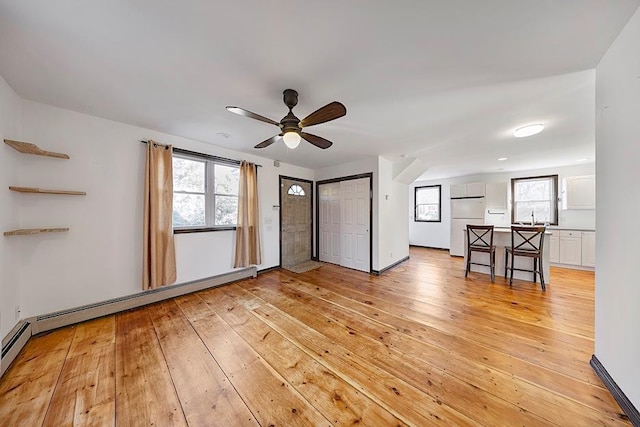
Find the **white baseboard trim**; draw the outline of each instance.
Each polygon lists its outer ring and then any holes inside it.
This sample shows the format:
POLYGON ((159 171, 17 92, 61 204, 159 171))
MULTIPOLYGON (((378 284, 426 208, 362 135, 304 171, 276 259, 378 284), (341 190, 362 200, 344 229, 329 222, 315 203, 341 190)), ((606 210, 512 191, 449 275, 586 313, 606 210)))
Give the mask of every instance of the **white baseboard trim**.
POLYGON ((124 311, 202 290, 227 284, 236 281, 248 278, 257 277, 257 267, 248 267, 220 275, 181 284, 172 285, 131 295, 69 309, 37 316, 22 320, 12 329, 2 341, 2 355, 0 363, 0 378, 33 335, 58 328, 124 311))

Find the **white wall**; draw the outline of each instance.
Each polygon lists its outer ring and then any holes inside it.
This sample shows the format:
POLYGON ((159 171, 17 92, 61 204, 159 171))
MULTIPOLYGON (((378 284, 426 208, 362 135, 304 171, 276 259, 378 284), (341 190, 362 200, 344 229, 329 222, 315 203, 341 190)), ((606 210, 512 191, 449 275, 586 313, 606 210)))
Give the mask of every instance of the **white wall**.
MULTIPOLYGON (((17 261, 17 256, 21 241, 19 237, 5 237, 0 234, 0 338, 4 337, 16 324, 15 309, 20 303, 20 271, 15 268, 17 261)), ((17 202, 20 195, 7 189, 9 185, 16 185, 18 181, 18 169, 16 161, 22 154, 0 141, 0 233, 6 231, 18 228, 19 224, 19 206, 17 202)), ((21 112, 20 99, 8 85, 2 77, 0 77, 0 139, 13 139, 18 141, 21 137, 20 116, 21 112)))
MULTIPOLYGON (((47 226, 69 227, 71 232, 46 234, 16 238, 21 244, 17 249, 19 260, 13 267, 22 274, 22 318, 139 292, 141 288, 142 220, 142 200, 145 147, 139 140, 152 139, 189 150, 236 159, 246 159, 263 165, 258 171, 262 229, 263 264, 258 269, 276 266, 279 262, 278 211, 272 207, 278 204, 278 174, 313 179, 313 171, 281 163, 280 168, 275 168, 271 160, 229 150, 203 143, 28 101, 22 101, 23 140, 36 143, 45 149, 70 154, 70 161, 26 155, 12 161, 21 169, 18 185, 87 191, 85 197, 20 195, 20 227, 47 226), (270 231, 264 222, 267 217, 273 220, 270 231)), ((177 284, 232 271, 234 231, 213 232, 176 235, 177 284)))
MULTIPOLYGON (((409 224, 409 241, 411 245, 423 246, 447 249, 450 247, 450 185, 471 182, 506 182, 510 192, 510 180, 513 178, 544 175, 558 174, 559 186, 563 177, 572 176, 589 175, 595 173, 595 164, 581 164, 580 165, 546 169, 489 174, 482 174, 430 181, 418 181, 409 186, 408 202, 409 224), (415 186, 441 184, 442 208, 441 216, 442 221, 438 223, 414 222, 414 210, 415 186)), ((559 210, 559 225, 567 227, 595 228, 595 210, 559 210)))
POLYGON ((636 408, 640 409, 640 334, 637 329, 640 324, 640 281, 638 273, 638 260, 640 236, 640 192, 638 188, 640 180, 640 120, 640 8, 609 49, 596 69, 596 137, 597 209, 596 218, 598 233, 596 252, 596 296, 595 351, 597 357, 636 408))
POLYGON ((378 217, 379 241, 379 263, 380 269, 390 266, 409 255, 409 242, 407 222, 408 214, 407 207, 408 185, 393 180, 393 163, 382 157, 378 157, 378 169, 379 213, 378 217))

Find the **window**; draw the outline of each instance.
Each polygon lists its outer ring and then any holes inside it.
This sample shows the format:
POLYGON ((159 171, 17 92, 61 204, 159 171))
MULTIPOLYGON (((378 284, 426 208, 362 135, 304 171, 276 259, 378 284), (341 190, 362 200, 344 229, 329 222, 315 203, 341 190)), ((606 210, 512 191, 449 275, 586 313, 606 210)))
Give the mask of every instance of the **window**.
POLYGON ((513 202, 512 211, 512 223, 516 223, 531 224, 532 215, 535 223, 540 224, 549 223, 547 224, 557 225, 558 211, 557 195, 558 181, 558 175, 545 176, 525 178, 515 178, 511 180, 512 188, 512 198, 513 202))
POLYGON ((303 188, 299 185, 295 184, 292 184, 289 188, 287 192, 288 195, 301 196, 305 196, 305 192, 303 188))
POLYGON ((414 221, 421 222, 441 222, 441 185, 434 185, 430 186, 415 187, 415 216, 414 221))
POLYGON ((173 208, 173 229, 235 227, 237 216, 239 166, 220 163, 208 159, 178 154, 173 155, 173 183, 174 187, 173 208))

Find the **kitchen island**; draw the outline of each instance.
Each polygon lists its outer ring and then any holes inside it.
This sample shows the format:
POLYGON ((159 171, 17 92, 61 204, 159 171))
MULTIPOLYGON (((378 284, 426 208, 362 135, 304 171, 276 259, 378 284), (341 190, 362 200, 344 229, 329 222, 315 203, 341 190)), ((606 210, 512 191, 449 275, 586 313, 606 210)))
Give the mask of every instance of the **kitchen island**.
MULTIPOLYGON (((511 246, 511 229, 507 227, 496 227, 494 230, 494 241, 493 243, 496 248, 495 271, 496 276, 504 277, 505 259, 505 246, 511 246)), ((545 284, 547 285, 551 283, 550 276, 550 250, 549 239, 552 233, 547 229, 544 237, 542 257, 543 269, 545 284)), ((533 259, 526 257, 521 257, 515 256, 515 268, 521 268, 532 269, 533 265, 533 259)), ((489 254, 476 252, 472 252, 472 261, 487 264, 489 264, 489 254)), ((514 270, 514 279, 519 279, 533 282, 533 273, 514 270)), ((472 272, 479 272, 489 275, 490 271, 489 267, 472 264, 470 268, 472 272)), ((464 231, 464 246, 465 250, 464 257, 464 266, 466 269, 467 253, 467 233, 465 226, 464 231)), ((539 276, 536 283, 540 283, 539 276)))

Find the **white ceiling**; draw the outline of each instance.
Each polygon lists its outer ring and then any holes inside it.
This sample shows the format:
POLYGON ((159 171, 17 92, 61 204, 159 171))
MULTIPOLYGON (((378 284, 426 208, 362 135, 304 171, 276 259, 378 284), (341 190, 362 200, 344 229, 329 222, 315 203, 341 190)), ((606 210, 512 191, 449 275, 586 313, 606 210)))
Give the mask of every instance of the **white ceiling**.
POLYGON ((394 159, 401 155, 420 158, 429 168, 423 176, 424 180, 500 170, 508 171, 574 164, 579 158, 594 162, 595 74, 592 70, 639 5, 640 0, 417 0, 413 1, 357 0, 302 1, 110 0, 92 1, 0 0, 0 73, 20 97, 316 169, 379 154, 394 159), (287 150, 281 141, 259 151, 252 146, 279 132, 275 126, 228 113, 224 107, 232 104, 279 121, 288 112, 282 101, 282 91, 288 87, 299 91, 299 103, 293 112, 301 118, 331 101, 339 100, 347 106, 347 116, 307 130, 335 142, 332 148, 323 151, 304 142, 296 150, 287 150), (544 122, 547 128, 540 135, 517 140, 510 135, 515 128, 531 122, 544 122))

